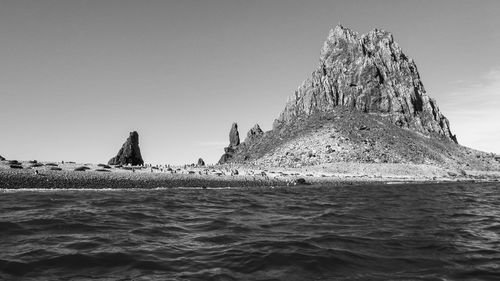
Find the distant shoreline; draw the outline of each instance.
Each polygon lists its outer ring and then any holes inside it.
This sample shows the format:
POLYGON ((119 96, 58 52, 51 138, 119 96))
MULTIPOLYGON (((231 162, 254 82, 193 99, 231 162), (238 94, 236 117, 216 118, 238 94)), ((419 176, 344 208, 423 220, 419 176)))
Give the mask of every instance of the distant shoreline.
POLYGON ((471 182, 496 182, 499 177, 498 173, 470 175, 466 177, 453 176, 424 165, 395 165, 379 164, 373 165, 354 163, 339 163, 342 167, 352 170, 351 174, 344 172, 340 174, 333 174, 331 170, 340 171, 340 167, 332 166, 328 168, 322 167, 306 167, 302 169, 270 168, 264 169, 259 167, 243 166, 230 166, 184 167, 173 169, 167 172, 164 168, 148 167, 120 167, 103 167, 93 164, 84 165, 72 163, 45 163, 38 167, 31 167, 29 162, 22 162, 19 169, 11 168, 7 161, 1 161, 0 166, 0 189, 147 189, 188 187, 193 188, 256 187, 275 187, 301 185, 349 185, 372 184, 415 184, 438 183, 471 182), (74 171, 84 166, 89 168, 85 171, 74 171))

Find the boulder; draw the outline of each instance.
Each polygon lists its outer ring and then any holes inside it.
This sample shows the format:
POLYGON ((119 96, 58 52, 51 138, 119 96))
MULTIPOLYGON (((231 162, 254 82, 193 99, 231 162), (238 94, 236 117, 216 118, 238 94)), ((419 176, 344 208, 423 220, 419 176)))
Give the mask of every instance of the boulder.
POLYGON ((218 164, 223 164, 227 162, 231 159, 233 155, 232 154, 224 153, 221 157, 219 161, 218 160, 218 164))
POLYGON ((309 183, 303 178, 298 178, 292 183, 295 185, 310 185, 310 183, 309 183))
POLYGON ((197 166, 205 166, 205 163, 203 159, 201 158, 199 158, 197 164, 197 166))
POLYGON ((139 165, 143 165, 144 163, 141 154, 139 146, 139 134, 135 131, 131 132, 125 143, 124 143, 122 147, 119 151, 117 155, 109 160, 108 165, 125 165, 129 164, 134 166, 139 165))

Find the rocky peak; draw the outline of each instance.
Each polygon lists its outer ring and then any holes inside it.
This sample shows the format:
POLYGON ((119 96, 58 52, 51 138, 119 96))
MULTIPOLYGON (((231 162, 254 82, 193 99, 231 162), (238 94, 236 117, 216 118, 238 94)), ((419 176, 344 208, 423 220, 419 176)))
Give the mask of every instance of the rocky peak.
POLYGON ((143 165, 144 163, 141 154, 139 146, 139 136, 137 132, 133 130, 121 148, 116 156, 109 160, 108 165, 124 165, 128 164, 135 165, 143 165))
POLYGON ((336 50, 342 49, 346 47, 350 44, 355 43, 358 39, 358 33, 346 28, 339 24, 335 28, 330 30, 327 39, 324 43, 320 55, 320 61, 322 61, 326 58, 333 52, 336 50))
POLYGON ((245 143, 252 139, 262 136, 264 133, 258 124, 255 124, 254 127, 253 127, 249 130, 247 134, 247 138, 245 139, 245 143))
POLYGON ((425 135, 449 139, 456 141, 449 128, 449 122, 440 112, 434 100, 428 96, 422 83, 415 63, 405 55, 390 33, 379 29, 375 29, 364 35, 360 36, 356 32, 339 25, 331 30, 321 50, 319 64, 316 70, 303 83, 288 100, 284 110, 274 122, 273 128, 276 129, 297 119, 307 117, 317 113, 327 113, 339 106, 344 106, 356 109, 366 113, 373 113, 387 116, 398 126, 416 131, 425 135))

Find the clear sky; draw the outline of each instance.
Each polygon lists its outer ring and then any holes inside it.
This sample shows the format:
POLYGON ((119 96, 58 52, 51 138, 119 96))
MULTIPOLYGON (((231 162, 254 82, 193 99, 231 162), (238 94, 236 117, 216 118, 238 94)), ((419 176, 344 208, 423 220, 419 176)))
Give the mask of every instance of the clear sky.
POLYGON ((368 1, 220 0, 136 1, 116 0, 0 0, 0 155, 10 159, 90 162, 97 163, 106 162, 116 154, 131 130, 138 130, 143 157, 147 163, 193 163, 201 156, 208 163, 216 162, 229 142, 228 133, 232 122, 238 122, 242 139, 256 122, 267 131, 284 106, 287 98, 317 66, 320 48, 330 29, 339 23, 363 34, 376 27, 391 31, 405 53, 415 59, 428 94, 436 99, 441 110, 448 119, 461 144, 486 151, 500 153, 500 0, 460 1, 456 0, 428 1, 368 1))

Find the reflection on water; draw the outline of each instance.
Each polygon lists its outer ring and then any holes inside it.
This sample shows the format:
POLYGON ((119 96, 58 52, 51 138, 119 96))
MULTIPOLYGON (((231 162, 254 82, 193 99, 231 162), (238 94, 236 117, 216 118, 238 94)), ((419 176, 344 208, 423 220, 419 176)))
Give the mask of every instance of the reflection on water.
POLYGON ((331 280, 412 280, 416 279, 439 280, 500 280, 500 186, 496 184, 445 184, 441 185, 391 185, 335 187, 224 189, 211 190, 193 189, 78 191, 7 191, 0 194, 0 279, 49 280, 88 279, 107 280, 331 280))

